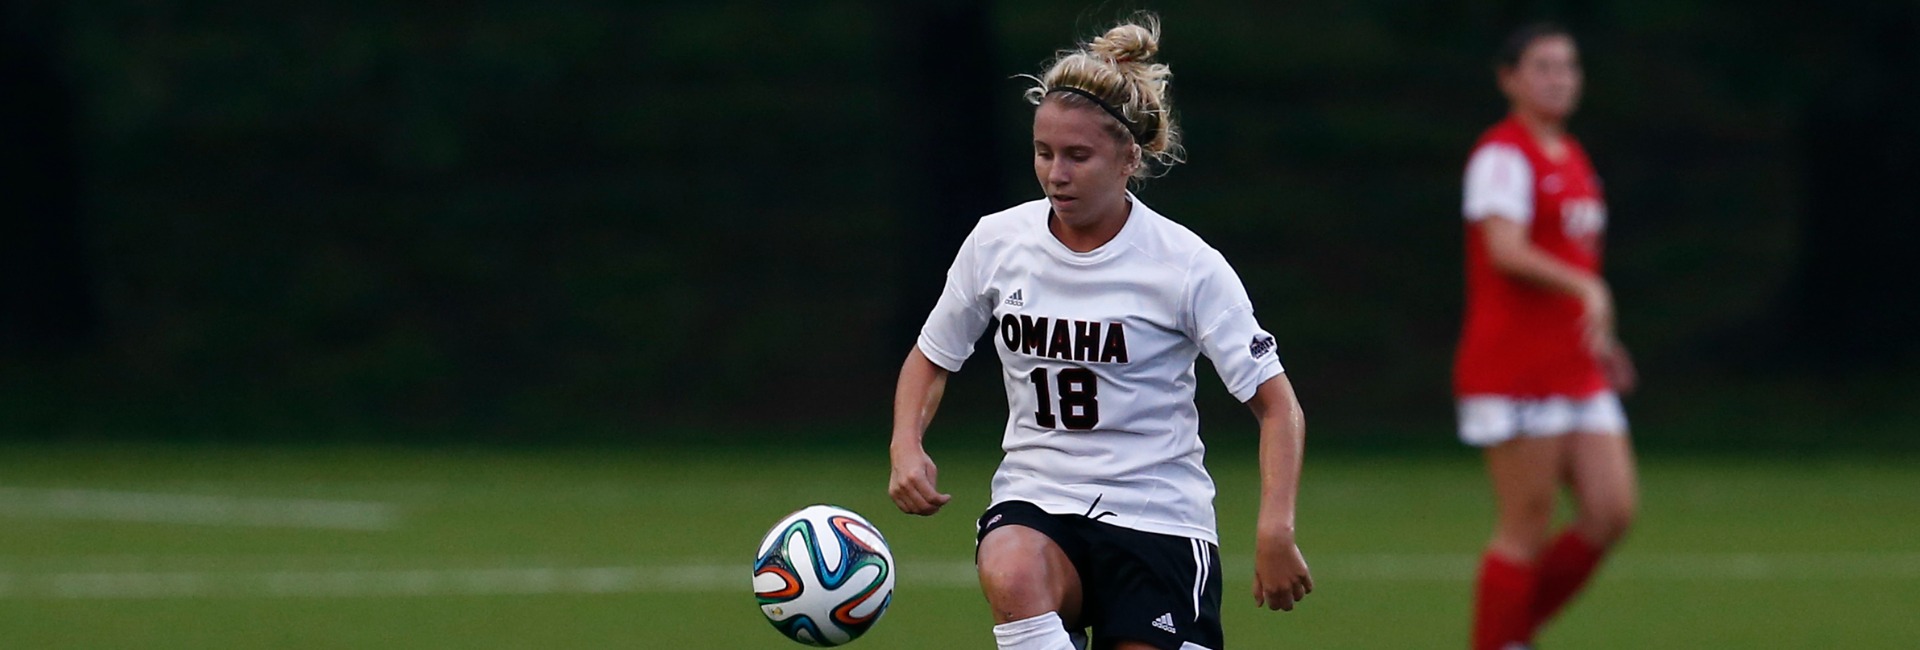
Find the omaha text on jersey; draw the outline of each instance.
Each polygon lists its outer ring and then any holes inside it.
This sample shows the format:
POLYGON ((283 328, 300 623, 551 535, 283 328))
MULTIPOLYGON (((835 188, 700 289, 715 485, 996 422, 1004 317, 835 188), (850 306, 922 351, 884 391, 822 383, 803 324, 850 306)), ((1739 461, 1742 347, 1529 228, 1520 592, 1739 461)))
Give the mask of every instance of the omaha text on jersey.
POLYGON ((1124 324, 1120 322, 1106 323, 1039 316, 1005 314, 1001 320, 999 330, 1001 341, 1009 351, 1044 358, 1053 358, 1088 363, 1128 363, 1128 356, 1124 324))

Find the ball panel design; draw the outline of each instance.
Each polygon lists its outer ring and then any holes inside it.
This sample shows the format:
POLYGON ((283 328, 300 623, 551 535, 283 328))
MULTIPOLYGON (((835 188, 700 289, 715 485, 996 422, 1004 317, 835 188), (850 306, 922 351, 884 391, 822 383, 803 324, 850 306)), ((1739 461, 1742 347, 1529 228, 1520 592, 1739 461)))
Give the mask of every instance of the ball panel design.
POLYGON ((796 512, 778 522, 761 542, 754 569, 754 592, 763 612, 773 626, 783 634, 805 645, 838 646, 859 637, 879 619, 890 604, 895 579, 890 549, 881 533, 857 513, 833 506, 815 505, 796 512))

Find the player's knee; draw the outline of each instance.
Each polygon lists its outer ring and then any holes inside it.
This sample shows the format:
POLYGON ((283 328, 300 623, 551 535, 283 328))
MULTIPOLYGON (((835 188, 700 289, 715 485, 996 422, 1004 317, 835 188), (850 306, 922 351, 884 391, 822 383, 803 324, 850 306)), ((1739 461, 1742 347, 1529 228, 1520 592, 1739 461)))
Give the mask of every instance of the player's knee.
POLYGON ((1556 502, 1552 494, 1530 495, 1510 500, 1502 504, 1499 514, 1499 529, 1517 536, 1531 536, 1545 539, 1553 520, 1553 514, 1556 502))
POLYGON ((981 570, 982 588, 994 616, 996 624, 1004 624, 1059 611, 1058 598, 1053 597, 1049 589, 1031 574, 1023 576, 1012 572, 990 572, 981 570))
POLYGON ((1062 610, 1065 598, 1060 582, 1066 579, 1052 563, 1044 549, 1030 548, 1035 540, 1024 539, 1023 534, 1001 535, 996 532, 983 541, 980 550, 978 568, 980 582, 998 623, 1004 623, 1062 610))
POLYGON ((1610 546, 1624 537, 1632 525, 1636 515, 1636 505, 1629 500, 1624 500, 1619 502, 1598 504, 1582 510, 1576 525, 1587 539, 1602 546, 1610 546))
POLYGON ((1039 567, 1017 560, 1008 559, 1000 561, 981 561, 978 568, 979 579, 990 600, 994 600, 996 595, 1004 595, 1008 597, 1026 597, 1042 593, 1039 567))
POLYGON ((1551 532, 1553 499, 1547 498, 1523 503, 1512 503, 1502 509, 1491 545, 1493 549, 1515 560, 1530 560, 1542 552, 1549 541, 1551 532))

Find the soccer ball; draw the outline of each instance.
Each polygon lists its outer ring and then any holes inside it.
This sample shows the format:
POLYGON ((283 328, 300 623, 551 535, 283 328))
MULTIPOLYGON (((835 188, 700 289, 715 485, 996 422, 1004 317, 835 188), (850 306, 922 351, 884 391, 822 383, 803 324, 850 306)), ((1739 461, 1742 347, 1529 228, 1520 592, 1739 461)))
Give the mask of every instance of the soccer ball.
POLYGON ((852 511, 829 505, 814 505, 792 513, 773 526, 761 542, 754 566, 753 587, 764 616, 778 631, 794 640, 807 645, 831 647, 847 643, 865 633, 888 608, 895 583, 894 564, 887 542, 872 524, 852 511))

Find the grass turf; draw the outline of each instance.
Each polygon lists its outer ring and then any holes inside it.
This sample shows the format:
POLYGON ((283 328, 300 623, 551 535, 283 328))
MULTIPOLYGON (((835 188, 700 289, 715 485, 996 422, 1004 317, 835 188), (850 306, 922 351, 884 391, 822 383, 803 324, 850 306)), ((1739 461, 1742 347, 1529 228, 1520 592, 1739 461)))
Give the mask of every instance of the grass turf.
MULTIPOLYGON (((753 545, 775 519, 810 502, 834 502, 865 513, 888 535, 899 561, 900 581, 892 609, 857 648, 992 648, 984 603, 965 577, 974 517, 985 504, 993 435, 982 434, 974 451, 935 451, 952 504, 933 519, 900 516, 885 499, 885 449, 505 449, 18 446, 0 448, 0 487, 33 504, 0 504, 0 648, 794 648, 760 619, 747 585, 753 545), (40 495, 67 489, 248 499, 300 499, 388 504, 397 514, 390 530, 129 521, 66 510, 40 495), (295 581, 344 572, 362 576, 496 570, 519 571, 518 587, 464 589, 444 579, 413 592, 300 587, 286 594, 263 592, 264 574, 295 581), (591 592, 542 586, 538 572, 595 568, 694 569, 684 580, 591 592), (175 576, 160 592, 119 591, 84 580, 99 575, 175 576)), ((1920 603, 1920 471, 1904 458, 1747 459, 1668 457, 1643 461, 1643 510, 1637 529, 1589 592, 1541 641, 1548 648, 1920 648, 1920 625, 1909 615, 1920 603)), ((1226 566, 1226 629, 1232 648, 1463 648, 1475 557, 1490 520, 1490 500, 1473 455, 1309 455, 1299 530, 1319 589, 1292 614, 1259 611, 1248 594, 1255 476, 1251 453, 1214 453, 1226 566)))

